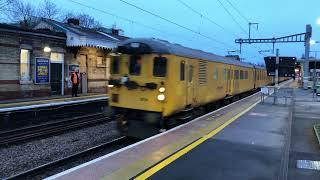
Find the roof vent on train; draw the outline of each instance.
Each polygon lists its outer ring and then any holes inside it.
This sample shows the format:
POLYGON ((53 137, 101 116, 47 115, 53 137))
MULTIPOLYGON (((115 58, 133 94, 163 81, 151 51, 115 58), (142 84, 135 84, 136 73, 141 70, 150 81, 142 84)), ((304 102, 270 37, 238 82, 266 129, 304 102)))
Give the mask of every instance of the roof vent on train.
POLYGON ((135 42, 130 42, 132 43, 128 43, 123 45, 118 46, 117 51, 118 53, 129 54, 148 54, 152 53, 152 49, 147 45, 143 43, 135 42))

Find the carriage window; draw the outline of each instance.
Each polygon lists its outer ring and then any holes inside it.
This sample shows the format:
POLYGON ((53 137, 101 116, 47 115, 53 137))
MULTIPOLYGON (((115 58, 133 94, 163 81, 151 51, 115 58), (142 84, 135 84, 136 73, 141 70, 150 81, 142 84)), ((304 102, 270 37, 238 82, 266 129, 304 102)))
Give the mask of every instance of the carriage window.
POLYGON ((130 60, 129 73, 132 75, 140 75, 141 70, 141 66, 142 62, 141 56, 131 56, 130 60))
POLYGON ((193 70, 193 66, 189 65, 188 68, 188 81, 191 82, 192 82, 193 70))
POLYGON ((217 80, 218 78, 218 68, 216 66, 214 69, 214 79, 217 80))
POLYGON ((114 56, 112 60, 112 64, 111 71, 112 74, 118 74, 119 72, 120 59, 119 56, 114 56))
POLYGON ((243 70, 240 70, 240 79, 244 79, 243 74, 243 70))
POLYGON ((227 78, 229 81, 231 78, 231 71, 232 70, 228 69, 227 78))
POLYGON ((180 80, 183 81, 185 80, 185 64, 186 63, 182 62, 180 64, 180 80))
POLYGON ((226 74, 226 69, 223 69, 223 74, 224 80, 226 80, 227 72, 226 74))
POLYGON ((164 77, 166 76, 167 66, 167 59, 164 57, 156 57, 154 58, 153 71, 153 76, 158 77, 164 77))
POLYGON ((235 79, 239 79, 239 70, 235 70, 234 72, 235 74, 234 75, 235 79))

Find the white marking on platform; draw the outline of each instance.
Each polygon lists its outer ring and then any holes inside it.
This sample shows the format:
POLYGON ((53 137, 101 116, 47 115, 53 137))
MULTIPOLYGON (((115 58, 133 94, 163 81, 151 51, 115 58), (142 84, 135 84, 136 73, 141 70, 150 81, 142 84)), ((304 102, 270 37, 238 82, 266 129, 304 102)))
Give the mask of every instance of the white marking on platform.
POLYGON ((304 160, 297 160, 297 168, 304 169, 316 170, 320 170, 320 161, 304 160))

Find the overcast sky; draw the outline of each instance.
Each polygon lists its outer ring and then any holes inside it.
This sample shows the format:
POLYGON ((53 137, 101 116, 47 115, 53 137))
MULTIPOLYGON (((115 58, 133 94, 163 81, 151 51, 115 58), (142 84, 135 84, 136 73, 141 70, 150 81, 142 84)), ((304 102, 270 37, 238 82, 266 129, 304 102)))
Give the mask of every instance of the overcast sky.
MULTIPOLYGON (((94 17, 105 26, 109 27, 114 24, 118 27, 124 30, 124 34, 130 37, 153 37, 163 39, 189 47, 215 53, 221 55, 226 55, 228 50, 238 50, 240 46, 234 43, 234 39, 237 37, 247 38, 248 24, 247 18, 251 22, 255 22, 259 23, 259 32, 253 28, 252 33, 253 38, 264 38, 284 36, 304 32, 306 24, 311 24, 313 27, 313 35, 312 39, 320 40, 320 26, 315 24, 318 17, 320 19, 320 0, 229 0, 197 0, 181 0, 214 22, 223 27, 223 29, 217 26, 184 6, 177 0, 124 0, 131 3, 202 34, 210 39, 198 35, 146 13, 136 9, 118 0, 73 0, 104 11, 141 23, 137 24, 76 4, 69 0, 54 0, 55 3, 62 8, 77 12, 83 12, 89 14, 94 17), (238 23, 235 23, 232 18, 220 4, 219 1, 224 5, 226 9, 230 12, 238 23), (229 4, 229 2, 240 11, 241 15, 229 4), (141 25, 141 24, 157 29, 156 31, 141 25), (215 40, 224 42, 224 44, 217 43, 215 40), (241 27, 247 32, 245 33, 241 28, 241 27)), ((273 55, 269 53, 259 54, 258 51, 271 49, 272 45, 255 44, 243 45, 241 56, 247 61, 256 62, 263 62, 263 55, 273 55)), ((297 43, 295 44, 286 44, 276 45, 280 50, 280 54, 284 56, 295 56, 300 57, 304 52, 304 47, 303 43, 297 43)), ((320 44, 312 46, 311 50, 320 50, 320 44)), ((36 4, 43 0, 33 0, 32 2, 36 4)))

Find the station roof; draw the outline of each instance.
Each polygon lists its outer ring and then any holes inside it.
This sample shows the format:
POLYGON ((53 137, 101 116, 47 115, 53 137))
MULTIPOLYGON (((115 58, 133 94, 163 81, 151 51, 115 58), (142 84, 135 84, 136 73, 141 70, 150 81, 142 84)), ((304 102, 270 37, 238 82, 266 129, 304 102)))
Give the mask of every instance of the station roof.
POLYGON ((173 54, 178 56, 205 60, 224 63, 234 65, 253 68, 254 67, 264 69, 264 67, 257 66, 247 63, 236 60, 234 60, 221 56, 211 53, 200 50, 189 48, 178 44, 174 44, 164 40, 152 38, 132 38, 134 39, 129 39, 124 41, 120 43, 118 47, 118 51, 121 51, 121 49, 126 48, 130 48, 131 44, 137 43, 143 44, 144 48, 144 53, 149 53, 149 54, 153 53, 160 54, 173 54))
POLYGON ((70 37, 67 38, 67 46, 72 47, 82 47, 82 46, 102 48, 111 49, 115 48, 119 42, 120 42, 129 38, 118 34, 116 34, 110 33, 102 30, 83 27, 79 25, 75 25, 70 23, 66 23, 60 22, 54 20, 43 18, 42 18, 40 22, 35 28, 36 29, 47 29, 45 28, 55 31, 67 33, 65 34, 70 37), (70 35, 72 34, 76 35, 74 36, 70 35))

